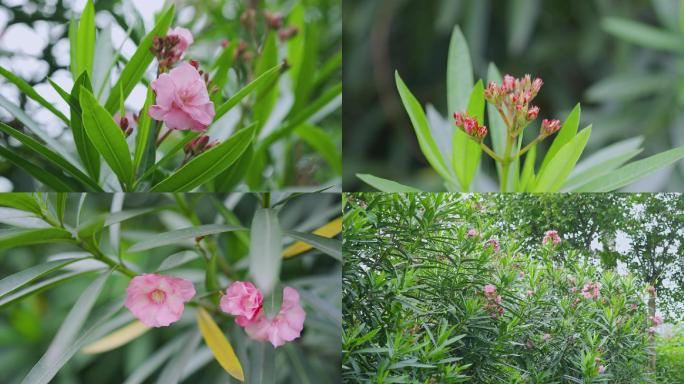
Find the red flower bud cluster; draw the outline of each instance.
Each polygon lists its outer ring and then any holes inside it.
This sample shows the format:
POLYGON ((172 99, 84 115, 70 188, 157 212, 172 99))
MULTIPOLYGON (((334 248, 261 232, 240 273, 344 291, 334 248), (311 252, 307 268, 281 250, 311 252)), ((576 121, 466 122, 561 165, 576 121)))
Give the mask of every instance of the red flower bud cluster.
POLYGON ((161 72, 165 72, 181 59, 183 52, 182 50, 177 49, 177 47, 180 43, 180 37, 176 35, 168 35, 163 37, 155 36, 152 47, 149 49, 155 56, 158 59, 161 72))
POLYGON ((456 126, 462 129, 467 134, 480 143, 486 136, 488 132, 487 127, 483 125, 479 125, 477 121, 474 117, 471 117, 464 113, 454 112, 454 118, 456 126))
MULTIPOLYGON (((487 86, 484 92, 485 99, 496 107, 507 123, 512 135, 516 136, 532 121, 539 117, 540 108, 531 104, 532 100, 537 96, 543 84, 542 79, 538 78, 532 79, 531 75, 526 75, 522 78, 518 79, 510 75, 505 75, 501 85, 491 81, 487 86)), ((547 124, 542 126, 542 136, 547 136, 556 132, 560 127, 560 121, 556 125, 557 120, 544 120, 547 124)))
POLYGON ((210 142, 208 136, 204 135, 196 138, 191 141, 184 146, 184 151, 186 155, 190 157, 198 155, 218 145, 218 139, 210 142))
POLYGON ((114 115, 114 119, 119 127, 121 128, 125 136, 125 137, 129 137, 133 133, 134 127, 138 125, 139 115, 131 113, 127 113, 125 116, 121 117, 119 111, 114 115))
POLYGON ((551 120, 545 119, 542 121, 541 130, 541 135, 545 137, 557 132, 561 128, 561 124, 559 120, 551 120))

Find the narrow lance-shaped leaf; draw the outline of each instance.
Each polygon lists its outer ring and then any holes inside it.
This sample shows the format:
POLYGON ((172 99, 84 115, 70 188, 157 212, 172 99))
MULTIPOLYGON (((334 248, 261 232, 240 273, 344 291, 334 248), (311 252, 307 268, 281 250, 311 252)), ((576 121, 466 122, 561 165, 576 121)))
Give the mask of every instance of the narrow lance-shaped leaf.
MULTIPOLYGON (((258 122, 259 126, 257 132, 264 126, 276 104, 278 93, 277 81, 274 79, 258 88, 256 92, 256 100, 253 109, 254 120, 258 122)), ((278 64, 278 52, 277 37, 275 31, 270 31, 266 37, 261 53, 261 56, 257 62, 255 73, 256 77, 264 74, 268 69, 272 68, 278 64)))
POLYGON ((96 182, 59 154, 31 137, 5 124, 0 122, 0 130, 13 137, 35 153, 51 163, 55 167, 69 174, 83 184, 83 188, 100 192, 102 190, 96 182))
POLYGON ((250 235, 249 275, 255 280, 256 286, 262 290, 265 295, 269 295, 279 279, 280 273, 282 245, 282 233, 277 216, 277 212, 273 209, 259 208, 255 213, 251 226, 250 235))
POLYGON ((72 242, 73 240, 71 233, 64 229, 60 228, 37 228, 21 229, 14 228, 10 229, 0 230, 0 248, 11 248, 28 245, 57 242, 72 242))
POLYGON ((189 191, 211 180, 220 174, 234 163, 244 152, 251 144, 254 136, 255 126, 253 123, 252 125, 239 131, 222 143, 208 150, 190 161, 175 172, 151 188, 151 192, 185 191, 189 191))
POLYGON ((455 26, 452 33, 448 55, 447 68, 447 102, 448 108, 447 115, 449 116, 455 112, 460 112, 464 111, 468 104, 468 102, 474 83, 472 65, 467 42, 459 27, 455 26))
POLYGON ((76 73, 80 75, 85 72, 92 75, 92 70, 95 48, 95 38, 96 34, 94 6, 92 0, 88 0, 80 18, 78 30, 78 34, 76 40, 77 46, 71 49, 76 49, 76 60, 77 68, 76 73))
POLYGON ((230 343, 209 313, 200 306, 197 311, 197 323, 205 342, 212 352, 215 358, 224 370, 237 380, 244 381, 244 373, 241 365, 230 343))
MULTIPOLYGON (((315 235, 331 238, 338 235, 342 230, 342 219, 343 218, 339 217, 318 228, 312 232, 315 235)), ((302 241, 298 241, 293 244, 287 247, 283 252, 283 258, 287 258, 292 257, 307 251, 313 247, 310 244, 302 241)))
POLYGON ((341 242, 338 240, 313 234, 291 231, 286 231, 287 235, 295 239, 309 244, 320 251, 334 258, 339 261, 342 261, 341 250, 341 242))
POLYGON ((136 339, 151 329, 141 322, 136 320, 131 323, 111 333, 104 337, 89 344, 82 349, 82 352, 88 354, 96 354, 106 352, 120 347, 136 339))
POLYGON ((84 258, 73 258, 71 259, 61 259, 43 263, 23 270, 0 280, 0 297, 14 291, 39 278, 54 271, 58 270, 67 265, 83 259, 84 258))
POLYGON ((412 94, 397 72, 395 74, 396 84, 403 104, 409 116, 417 136, 420 147, 423 153, 430 164, 440 176, 446 180, 451 178, 446 164, 442 157, 436 144, 430 133, 427 118, 417 99, 412 94))
POLYGON ((131 156, 129 150, 123 131, 113 119, 106 109, 99 105, 92 92, 85 88, 81 88, 80 101, 83 117, 83 124, 86 134, 93 144, 103 157, 112 170, 117 176, 123 188, 126 189, 131 185, 133 177, 133 172, 131 156))
POLYGON ((160 18, 158 22, 149 34, 142 40, 137 49, 122 71, 117 83, 113 86, 112 90, 105 104, 106 110, 110 113, 114 113, 118 106, 121 98, 126 99, 135 86, 142 78, 147 68, 155 57, 150 51, 155 37, 165 35, 173 19, 175 7, 172 5, 160 18), (123 96, 119 93, 123 91, 123 96))
MULTIPOLYGON (((452 166, 458 178, 463 191, 468 191, 477 171, 480 162, 482 149, 479 144, 473 140, 464 132, 460 129, 456 129, 454 133, 453 144, 452 166)), ((466 113, 476 119, 479 125, 483 125, 484 121, 484 90, 482 81, 480 79, 472 89, 466 113)))
POLYGON ((0 75, 4 76, 8 80, 13 83, 19 88, 21 92, 37 102, 44 107, 51 111, 56 116, 61 119, 64 123, 69 124, 69 119, 51 103, 44 98, 30 85, 18 76, 1 66, 0 67, 0 75))
POLYGON ((419 189, 404 185, 394 181, 385 179, 369 174, 357 174, 357 177, 374 188, 380 191, 385 192, 422 192, 419 189))
POLYGON ((581 109, 579 104, 577 104, 570 113, 563 124, 552 143, 543 160, 539 172, 540 175, 551 160, 556 154, 565 144, 569 142, 576 136, 580 121, 581 109))
POLYGON ((45 185, 55 191, 75 191, 79 189, 72 183, 57 176, 41 167, 34 164, 33 162, 29 161, 3 146, 0 144, 0 157, 3 157, 18 167, 21 168, 30 174, 37 180, 45 185))
POLYGON ((216 114, 214 121, 218 120, 229 111, 254 90, 267 85, 274 81, 279 75, 283 68, 282 64, 279 64, 261 74, 251 82, 242 88, 229 99, 217 108, 216 114))
POLYGON ((587 191, 596 192, 607 192, 619 189, 632 183, 664 167, 672 164, 684 158, 684 147, 678 147, 628 164, 594 181, 584 185, 577 191, 582 192, 587 191))
POLYGON ((547 167, 540 171, 533 190, 535 192, 555 192, 559 190, 574 167, 582 153, 591 134, 591 125, 583 130, 561 148, 551 161, 548 163, 547 167))
POLYGON ((180 229, 162 233, 153 236, 141 242, 135 244, 128 249, 128 252, 138 252, 168 245, 181 243, 189 239, 226 232, 242 230, 247 230, 244 227, 228 225, 212 224, 198 226, 180 229))
POLYGON ((108 270, 97 278, 82 294, 67 315, 45 354, 31 370, 21 383, 26 384, 48 384, 56 374, 60 367, 59 362, 66 350, 71 347, 74 341, 82 331, 83 326, 88 317, 93 306, 112 270, 108 270))
POLYGON ((4 206, 35 213, 40 214, 42 210, 35 195, 30 193, 2 193, 0 196, 0 206, 4 206))

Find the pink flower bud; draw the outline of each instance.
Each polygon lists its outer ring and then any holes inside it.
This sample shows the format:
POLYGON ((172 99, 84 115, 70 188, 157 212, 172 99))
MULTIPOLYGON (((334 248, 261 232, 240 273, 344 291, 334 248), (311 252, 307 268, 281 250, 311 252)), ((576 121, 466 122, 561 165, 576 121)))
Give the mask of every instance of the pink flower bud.
POLYGON ((471 238, 473 237, 477 237, 479 234, 479 232, 474 228, 470 228, 467 232, 467 237, 471 238))
POLYGON ((220 309, 224 312, 234 316, 243 317, 247 320, 252 320, 262 308, 263 298, 261 291, 256 288, 251 282, 245 282, 238 281, 231 283, 225 294, 220 301, 220 309))
POLYGON ((558 120, 552 120, 544 119, 542 122, 541 128, 541 132, 543 136, 548 136, 553 134, 560 130, 561 126, 560 121, 558 120))
POLYGON ((489 239, 485 244, 485 248, 491 248, 496 252, 498 252, 500 250, 500 246, 498 240, 494 239, 489 239))
POLYGON ((528 110, 527 115, 527 120, 530 121, 534 120, 538 117, 539 111, 539 107, 535 106, 534 106, 528 110))

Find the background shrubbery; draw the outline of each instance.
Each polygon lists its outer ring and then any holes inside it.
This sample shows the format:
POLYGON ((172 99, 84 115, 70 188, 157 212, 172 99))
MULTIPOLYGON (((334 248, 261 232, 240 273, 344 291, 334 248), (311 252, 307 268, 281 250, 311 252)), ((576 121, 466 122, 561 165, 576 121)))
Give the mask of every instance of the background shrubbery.
MULTIPOLYGON (((503 229, 500 222, 507 217, 493 196, 438 194, 348 194, 345 205, 343 290, 344 296, 343 373, 346 382, 430 382, 545 383, 588 382, 642 383, 654 381, 649 372, 649 346, 646 284, 624 269, 607 268, 589 252, 582 252, 566 239, 557 247, 541 245, 543 234, 530 236, 528 246, 512 234, 516 228, 503 229), (586 284, 601 283, 600 297, 584 298, 581 293, 586 284), (498 252, 484 244, 491 239, 498 239, 501 248, 498 252), (497 287, 495 294, 483 292, 487 284, 497 287), (475 238, 467 234, 471 227, 479 232, 475 238)), ((672 368, 663 368, 659 371, 665 384, 672 368)), ((537 195, 525 195, 531 202, 537 195)), ((665 361, 677 360, 666 356, 665 361)))

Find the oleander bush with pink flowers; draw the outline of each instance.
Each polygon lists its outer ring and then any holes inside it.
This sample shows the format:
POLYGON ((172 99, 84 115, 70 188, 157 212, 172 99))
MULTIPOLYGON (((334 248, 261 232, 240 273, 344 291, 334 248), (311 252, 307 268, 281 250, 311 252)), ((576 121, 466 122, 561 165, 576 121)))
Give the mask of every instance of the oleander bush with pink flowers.
MULTIPOLYGON (((345 382, 406 383, 656 383, 655 370, 651 368, 654 334, 663 320, 659 314, 649 316, 648 303, 655 290, 629 271, 607 267, 569 244, 562 234, 550 227, 534 240, 534 247, 526 247, 501 227, 493 196, 446 194, 360 194, 345 194, 343 294, 343 375, 345 382)), ((658 382, 676 383, 667 379, 659 373, 658 382)))
POLYGON ((55 382, 90 383, 196 382, 301 383, 335 383, 339 381, 341 316, 340 299, 341 256, 339 194, 119 194, 113 195, 46 193, 0 194, 0 382, 43 383, 55 382))
POLYGON ((341 184, 341 23, 330 22, 338 17, 339 2, 327 0, 318 2, 273 0, 255 1, 178 1, 166 4, 146 27, 144 17, 129 1, 87 1, 81 10, 69 5, 70 22, 50 33, 61 36, 69 51, 59 50, 59 60, 66 61, 59 82, 48 74, 40 79, 29 79, 19 67, 21 52, 2 53, 10 59, 0 67, 0 162, 5 190, 25 191, 48 190, 64 192, 141 191, 168 192, 201 190, 210 191, 248 191, 277 190, 288 187, 316 190, 341 184), (35 120, 38 113, 47 124, 35 120))

